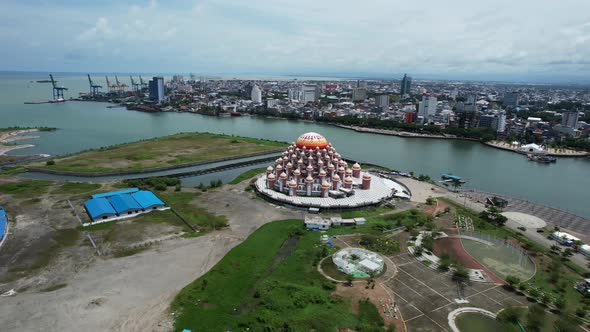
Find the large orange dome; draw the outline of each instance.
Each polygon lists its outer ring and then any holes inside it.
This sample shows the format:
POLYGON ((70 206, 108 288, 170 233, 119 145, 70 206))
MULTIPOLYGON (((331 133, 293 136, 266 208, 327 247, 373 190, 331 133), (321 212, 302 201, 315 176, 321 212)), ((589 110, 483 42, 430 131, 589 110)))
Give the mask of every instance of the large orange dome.
POLYGON ((296 142, 296 146, 300 149, 304 147, 308 149, 314 149, 317 147, 323 149, 327 147, 328 143, 327 139, 323 136, 317 133, 313 132, 309 132, 304 134, 303 134, 298 138, 296 142))

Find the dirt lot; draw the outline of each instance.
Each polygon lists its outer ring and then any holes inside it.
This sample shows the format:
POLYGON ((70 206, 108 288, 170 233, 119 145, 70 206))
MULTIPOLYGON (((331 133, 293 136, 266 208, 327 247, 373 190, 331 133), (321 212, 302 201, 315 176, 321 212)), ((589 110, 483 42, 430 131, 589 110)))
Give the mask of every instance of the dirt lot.
MULTIPOLYGON (((40 193, 29 206, 21 204, 31 197, 16 198, 5 195, 0 196, 0 204, 17 217, 6 244, 0 251, 0 263, 3 280, 0 284, 0 293, 14 288, 17 292, 16 296, 0 297, 2 307, 0 319, 3 323, 3 331, 169 331, 172 323, 167 309, 175 294, 183 287, 204 273, 230 250, 259 226, 273 220, 301 217, 300 213, 273 206, 244 191, 245 183, 230 189, 229 185, 198 196, 199 203, 228 218, 230 228, 195 238, 170 237, 162 240, 162 233, 173 234, 179 230, 169 224, 149 224, 139 228, 130 221, 121 222, 121 227, 129 227, 106 238, 98 231, 92 232, 100 248, 108 249, 111 244, 129 244, 146 241, 156 242, 143 251, 127 257, 116 258, 112 255, 98 258, 93 249, 82 235, 66 237, 55 235, 63 229, 76 229, 78 222, 63 196, 50 193, 61 185, 51 184, 45 193, 40 193), (50 252, 44 265, 36 269, 24 268, 19 272, 9 271, 14 264, 37 260, 42 252, 50 252)), ((0 183, 14 180, 2 178, 0 183)), ((109 188, 105 184, 101 191, 109 188)))

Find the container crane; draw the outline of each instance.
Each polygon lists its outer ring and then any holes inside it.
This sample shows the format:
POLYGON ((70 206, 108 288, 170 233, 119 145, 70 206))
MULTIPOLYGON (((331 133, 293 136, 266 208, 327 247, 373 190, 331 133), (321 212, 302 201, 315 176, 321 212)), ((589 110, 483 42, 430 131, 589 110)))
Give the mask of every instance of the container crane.
POLYGON ((100 85, 98 85, 94 84, 89 74, 87 74, 89 82, 90 88, 90 93, 92 96, 96 96, 99 92, 98 90, 103 87, 100 85))
POLYGON ((140 75, 139 77, 140 81, 140 85, 142 90, 148 87, 148 85, 143 79, 140 75))
POLYGON ((115 75, 116 84, 118 92, 124 92, 126 87, 128 87, 129 86, 124 83, 120 83, 118 79, 117 75, 115 75))
POLYGON ((140 90, 140 84, 135 82, 132 76, 130 76, 131 83, 132 87, 132 90, 135 92, 139 92, 140 90))
POLYGON ((105 76, 106 82, 109 92, 110 93, 111 93, 115 92, 115 86, 110 84, 108 77, 109 76, 105 76))
POLYGON ((52 84, 53 90, 53 100, 56 101, 64 101, 64 91, 69 89, 62 86, 57 86, 56 82, 53 77, 51 73, 50 75, 50 80, 52 84))

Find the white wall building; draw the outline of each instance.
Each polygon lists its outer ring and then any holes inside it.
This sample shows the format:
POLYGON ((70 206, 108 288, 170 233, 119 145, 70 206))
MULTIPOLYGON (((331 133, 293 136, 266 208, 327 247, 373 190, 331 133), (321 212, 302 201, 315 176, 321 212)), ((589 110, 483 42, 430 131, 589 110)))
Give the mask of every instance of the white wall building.
POLYGON ((425 120, 425 121, 436 113, 437 105, 437 97, 432 95, 423 95, 422 100, 419 104, 418 116, 422 116, 425 120))
POLYGON ((254 103, 261 103, 262 101, 262 92, 260 88, 256 85, 252 86, 251 99, 254 103))

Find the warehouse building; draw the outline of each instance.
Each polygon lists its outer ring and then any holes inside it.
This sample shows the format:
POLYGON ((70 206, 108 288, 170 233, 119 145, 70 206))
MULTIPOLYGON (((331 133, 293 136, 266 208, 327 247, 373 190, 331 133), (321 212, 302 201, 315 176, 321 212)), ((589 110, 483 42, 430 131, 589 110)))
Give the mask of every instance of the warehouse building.
POLYGON ((139 190, 137 187, 123 190, 92 195, 92 198, 84 203, 85 208, 92 221, 82 225, 87 226, 93 224, 133 217, 137 215, 150 212, 156 210, 164 210, 169 209, 163 201, 158 198, 155 194, 150 191, 139 190))

